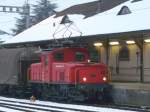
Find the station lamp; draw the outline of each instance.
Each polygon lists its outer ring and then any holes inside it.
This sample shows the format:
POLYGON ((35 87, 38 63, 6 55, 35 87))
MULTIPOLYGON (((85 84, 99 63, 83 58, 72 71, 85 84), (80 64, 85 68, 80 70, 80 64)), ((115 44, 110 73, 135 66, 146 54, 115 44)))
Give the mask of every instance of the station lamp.
POLYGON ((145 39, 144 42, 149 43, 150 43, 150 39, 145 39))
POLYGON ((135 44, 135 41, 133 40, 130 40, 126 41, 126 44, 135 44))
POLYGON ((110 44, 108 45, 113 45, 111 46, 115 45, 119 45, 119 42, 117 41, 113 41, 108 43, 110 44))
POLYGON ((99 47, 103 45, 102 43, 98 42, 96 43, 94 43, 95 48, 96 47, 99 47))

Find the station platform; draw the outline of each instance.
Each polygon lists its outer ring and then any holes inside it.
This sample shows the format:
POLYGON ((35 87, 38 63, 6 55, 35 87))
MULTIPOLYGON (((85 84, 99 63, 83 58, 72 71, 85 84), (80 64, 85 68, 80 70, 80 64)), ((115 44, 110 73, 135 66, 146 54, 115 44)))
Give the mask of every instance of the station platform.
POLYGON ((112 89, 111 93, 113 101, 116 104, 128 105, 141 106, 149 106, 150 108, 150 83, 126 83, 112 82, 111 85, 112 85, 112 89))
POLYGON ((128 83, 114 82, 111 83, 111 84, 113 87, 114 88, 118 89, 116 88, 120 89, 118 88, 122 89, 125 88, 123 89, 136 90, 145 90, 150 91, 150 83, 136 83, 134 82, 130 83, 132 82, 128 83))

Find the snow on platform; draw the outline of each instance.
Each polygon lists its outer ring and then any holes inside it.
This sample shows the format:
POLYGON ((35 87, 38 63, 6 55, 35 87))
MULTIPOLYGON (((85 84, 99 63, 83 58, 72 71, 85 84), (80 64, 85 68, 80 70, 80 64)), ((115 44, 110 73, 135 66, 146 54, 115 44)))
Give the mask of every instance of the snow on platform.
MULTIPOLYGON (((150 16, 150 0, 144 0, 132 3, 133 0, 130 0, 112 9, 107 11, 85 19, 83 15, 68 15, 70 20, 74 22, 75 24, 79 29, 82 33, 82 36, 88 36, 104 34, 116 33, 127 32, 135 31, 150 30, 150 24, 149 20, 150 16), (118 15, 119 12, 123 6, 127 6, 131 11, 131 13, 129 14, 122 15, 118 15)), ((53 35, 56 30, 60 24, 61 21, 63 17, 59 17, 55 18, 56 17, 52 16, 48 18, 36 25, 17 35, 11 39, 5 42, 4 44, 18 43, 27 42, 33 42, 37 41, 48 40, 53 39, 53 35)), ((79 33, 72 32, 71 38, 72 37, 80 36, 79 35, 79 33)), ((58 38, 63 38, 63 33, 57 33, 59 34, 55 36, 58 38)), ((64 27, 63 24, 60 28, 60 29, 64 27)), ((70 34, 64 36, 66 36, 66 37, 70 34)))
POLYGON ((101 107, 87 106, 79 105, 67 104, 59 103, 44 101, 38 101, 38 100, 34 102, 29 101, 31 100, 18 99, 12 98, 0 97, 0 110, 7 112, 23 112, 21 111, 13 111, 13 110, 2 107, 1 108, 1 104, 3 104, 3 103, 8 106, 13 105, 10 107, 15 108, 15 104, 17 108, 26 109, 32 111, 42 112, 46 112, 50 110, 53 112, 53 111, 68 112, 134 112, 136 111, 123 110, 107 108, 101 107))

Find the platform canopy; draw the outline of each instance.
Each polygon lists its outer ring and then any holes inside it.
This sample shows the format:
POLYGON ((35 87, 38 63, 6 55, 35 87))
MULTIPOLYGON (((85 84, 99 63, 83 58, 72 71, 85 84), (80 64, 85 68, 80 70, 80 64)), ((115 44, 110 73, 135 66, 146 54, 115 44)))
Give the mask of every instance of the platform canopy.
POLYGON ((100 13, 88 18, 84 18, 84 16, 82 15, 68 15, 69 20, 71 20, 74 24, 69 30, 71 31, 64 34, 63 30, 65 29, 63 24, 60 24, 64 16, 58 17, 56 19, 55 15, 50 17, 19 34, 10 39, 3 44, 23 43, 30 42, 35 42, 49 40, 53 39, 54 36, 56 39, 66 37, 70 35, 73 37, 80 36, 80 35, 82 31, 82 36, 88 36, 106 34, 117 33, 128 32, 137 31, 150 30, 150 0, 130 0, 118 6, 102 13, 100 13), (71 34, 69 33, 72 32, 71 34))

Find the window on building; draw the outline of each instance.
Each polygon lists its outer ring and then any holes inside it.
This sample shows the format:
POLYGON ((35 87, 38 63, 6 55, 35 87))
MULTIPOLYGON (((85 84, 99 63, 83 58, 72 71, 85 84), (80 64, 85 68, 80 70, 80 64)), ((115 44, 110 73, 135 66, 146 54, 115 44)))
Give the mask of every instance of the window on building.
POLYGON ((78 61, 84 61, 85 60, 85 56, 84 53, 80 52, 76 52, 75 56, 75 60, 78 61))
POLYGON ((119 51, 119 60, 122 61, 129 61, 130 55, 129 50, 127 46, 125 46, 121 47, 121 49, 119 51))
POLYGON ((54 59, 57 61, 63 61, 64 59, 64 54, 59 52, 60 53, 55 53, 54 55, 54 59))
POLYGON ((123 6, 117 15, 121 15, 130 14, 131 12, 131 11, 127 6, 123 6))

